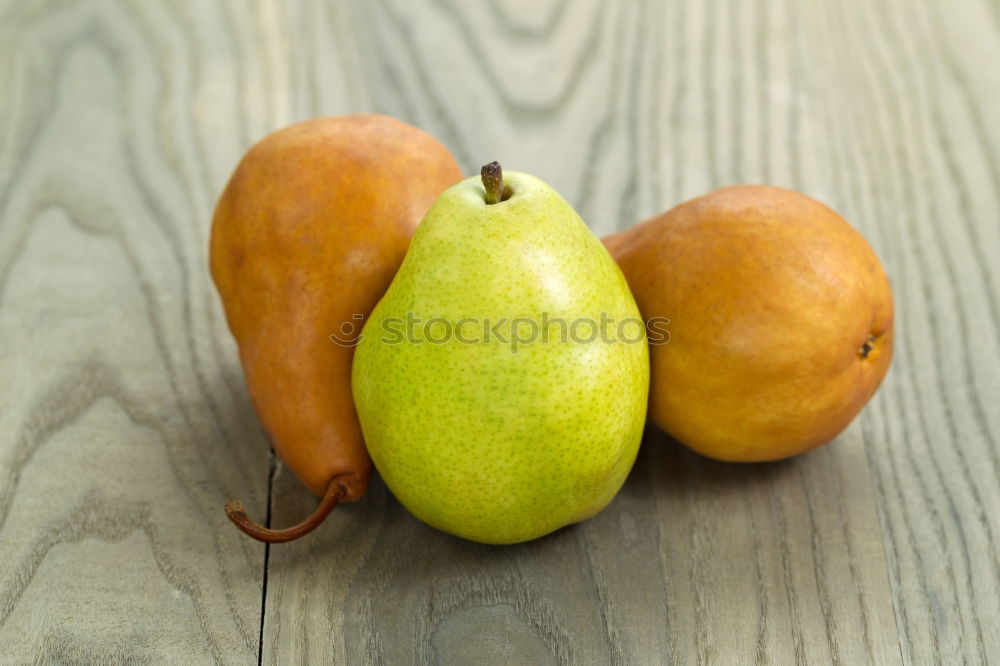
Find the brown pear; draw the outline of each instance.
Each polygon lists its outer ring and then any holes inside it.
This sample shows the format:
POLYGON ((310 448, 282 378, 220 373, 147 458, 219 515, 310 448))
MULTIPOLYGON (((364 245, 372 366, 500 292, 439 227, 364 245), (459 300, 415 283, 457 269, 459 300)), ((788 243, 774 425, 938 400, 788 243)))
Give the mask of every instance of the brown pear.
POLYGON ((732 461, 768 461, 794 456, 831 440, 849 424, 877 389, 889 366, 893 343, 893 302, 889 282, 876 255, 864 238, 832 209, 800 193, 768 186, 737 186, 723 188, 685 203, 604 241, 621 267, 650 328, 651 376, 650 419, 688 447, 713 458, 732 461))
MULTIPOLYGON (((355 501, 365 493, 371 469, 351 394, 353 346, 367 316, 386 290, 404 256, 415 228, 440 193, 463 177, 449 151, 432 136, 403 122, 377 115, 320 118, 299 123, 269 135, 250 149, 234 172, 217 205, 212 223, 210 265, 239 353, 253 404, 282 461, 309 490, 329 501, 329 508, 338 501, 355 501)), ((236 503, 226 511, 248 534, 250 526, 235 519, 244 510, 236 503)))

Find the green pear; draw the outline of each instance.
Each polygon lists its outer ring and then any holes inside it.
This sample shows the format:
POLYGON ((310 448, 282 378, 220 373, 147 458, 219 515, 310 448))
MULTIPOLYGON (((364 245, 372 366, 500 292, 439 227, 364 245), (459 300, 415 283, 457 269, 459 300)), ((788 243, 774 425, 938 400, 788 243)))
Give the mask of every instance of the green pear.
POLYGON ((498 163, 483 168, 482 178, 470 178, 446 190, 426 214, 391 285, 367 321, 353 361, 352 390, 366 443, 375 465, 390 490, 412 514, 432 526, 470 540, 500 545, 530 540, 594 515, 608 504, 620 488, 635 460, 644 425, 649 381, 648 347, 639 311, 619 267, 569 204, 545 183, 527 173, 501 172, 498 163))

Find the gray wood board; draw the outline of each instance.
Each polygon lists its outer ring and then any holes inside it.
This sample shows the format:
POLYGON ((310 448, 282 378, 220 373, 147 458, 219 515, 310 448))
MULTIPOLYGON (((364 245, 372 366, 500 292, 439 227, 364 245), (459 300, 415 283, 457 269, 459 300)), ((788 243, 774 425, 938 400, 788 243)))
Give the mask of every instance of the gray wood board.
POLYGON ((1000 127, 993 120, 1000 87, 1000 7, 988 2, 669 2, 344 3, 128 2, 0 2, 0 515, 0 662, 483 663, 982 663, 1000 653, 1000 413, 1000 127), (269 131, 309 116, 370 111, 389 113, 437 134, 470 174, 491 159, 544 178, 566 197, 599 235, 619 229, 716 186, 760 181, 800 189, 838 209, 871 240, 892 278, 897 304, 897 357, 883 387, 856 423, 828 447, 779 464, 738 466, 703 460, 651 428, 624 491, 602 515, 533 543, 501 548, 466 543, 430 529, 408 515, 377 479, 363 503, 339 507, 319 531, 296 543, 266 548, 235 532, 220 510, 229 496, 244 499, 253 516, 288 525, 309 512, 316 501, 273 459, 248 401, 235 351, 206 269, 207 237, 213 203, 243 150, 269 131))

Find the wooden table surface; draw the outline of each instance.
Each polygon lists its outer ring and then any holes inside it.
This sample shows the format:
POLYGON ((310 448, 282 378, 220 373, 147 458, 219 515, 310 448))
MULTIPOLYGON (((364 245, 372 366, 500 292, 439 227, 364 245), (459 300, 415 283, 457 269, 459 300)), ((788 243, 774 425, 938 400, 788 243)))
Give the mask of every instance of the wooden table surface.
POLYGON ((697 1, 319 2, 4 0, 0 13, 0 663, 592 663, 949 664, 990 662, 1000 655, 1000 176, 1000 5, 995 0, 697 1), (468 174, 490 159, 543 177, 565 196, 599 235, 623 227, 721 184, 763 182, 800 189, 840 210, 872 242, 891 276, 897 301, 897 353, 887 381, 858 420, 831 445, 782 464, 739 466, 703 460, 651 428, 629 482, 607 510, 585 523, 518 547, 488 547, 460 541, 416 522, 376 479, 365 501, 337 509, 321 530, 297 542, 268 548, 241 535, 223 516, 225 499, 242 497, 253 515, 281 527, 302 518, 316 502, 274 458, 250 406, 234 347, 205 264, 213 203, 244 149, 269 131, 309 116, 369 111, 388 113, 433 132, 451 148, 468 174))

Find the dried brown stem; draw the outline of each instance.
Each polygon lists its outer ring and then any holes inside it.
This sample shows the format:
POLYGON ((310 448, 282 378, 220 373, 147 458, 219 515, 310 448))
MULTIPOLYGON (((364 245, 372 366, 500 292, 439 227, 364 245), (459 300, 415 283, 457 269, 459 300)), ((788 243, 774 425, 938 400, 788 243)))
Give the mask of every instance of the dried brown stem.
POLYGON ((248 518, 244 504, 237 500, 231 500, 226 504, 225 511, 228 518, 242 531, 249 536, 259 541, 267 543, 278 543, 292 541, 310 532, 323 522, 326 517, 340 501, 345 492, 339 476, 331 479, 324 495, 314 512, 300 523, 291 527, 279 530, 275 530, 258 525, 248 518))
POLYGON ((488 205, 496 204, 503 200, 504 190, 504 185, 501 165, 496 160, 483 166, 481 170, 481 179, 485 189, 485 200, 488 205))

